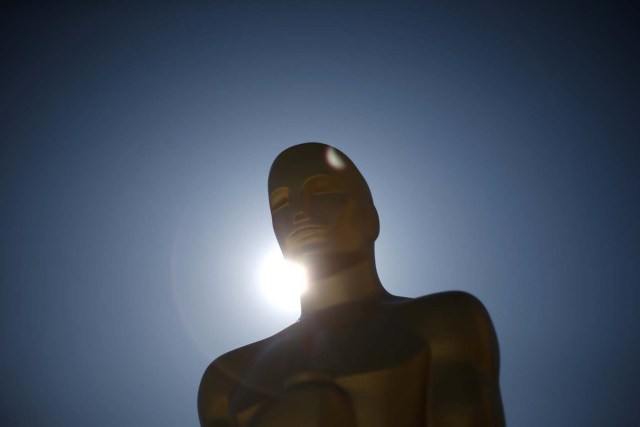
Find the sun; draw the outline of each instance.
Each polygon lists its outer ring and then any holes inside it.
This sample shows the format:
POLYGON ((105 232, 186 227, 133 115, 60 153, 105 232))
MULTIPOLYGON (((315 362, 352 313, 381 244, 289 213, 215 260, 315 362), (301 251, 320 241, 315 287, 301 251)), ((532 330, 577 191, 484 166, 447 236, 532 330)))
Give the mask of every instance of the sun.
POLYGON ((261 290, 269 302, 281 310, 289 312, 295 312, 300 310, 300 296, 306 289, 306 273, 303 267, 292 262, 286 261, 278 249, 269 253, 264 259, 261 266, 259 274, 261 290))

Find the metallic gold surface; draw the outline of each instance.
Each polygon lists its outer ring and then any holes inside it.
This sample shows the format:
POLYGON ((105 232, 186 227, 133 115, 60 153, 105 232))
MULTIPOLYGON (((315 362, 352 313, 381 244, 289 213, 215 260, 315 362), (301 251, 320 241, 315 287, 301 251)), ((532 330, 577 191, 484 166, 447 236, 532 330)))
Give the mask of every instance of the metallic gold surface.
POLYGON ((393 296, 382 287, 375 268, 374 244, 379 232, 378 215, 365 180, 350 159, 333 147, 317 143, 307 143, 288 148, 276 158, 269 174, 269 198, 275 235, 285 257, 305 265, 309 276, 308 289, 301 298, 301 317, 297 322, 273 336, 224 354, 211 363, 203 375, 198 396, 198 408, 201 426, 503 426, 504 418, 498 384, 499 356, 497 339, 489 316, 482 303, 470 294, 454 291, 413 298, 393 296))

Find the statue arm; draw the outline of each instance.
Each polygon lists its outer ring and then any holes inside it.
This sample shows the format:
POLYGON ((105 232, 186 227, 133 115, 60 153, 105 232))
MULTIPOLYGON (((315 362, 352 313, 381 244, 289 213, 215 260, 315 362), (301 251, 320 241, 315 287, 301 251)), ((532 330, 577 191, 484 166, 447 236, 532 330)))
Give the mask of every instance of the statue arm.
POLYGON ((452 292, 440 295, 441 301, 435 305, 435 315, 430 335, 435 338, 431 341, 432 358, 427 398, 427 425, 432 426, 483 426, 500 427, 505 425, 504 416, 499 388, 499 352, 497 338, 489 314, 481 302, 471 295, 461 292, 452 292))
POLYGON ((197 403, 198 409, 198 413, 201 427, 222 427, 233 426, 234 424, 228 413, 228 395, 233 386, 232 379, 219 368, 214 360, 209 366, 204 373, 199 387, 197 403))

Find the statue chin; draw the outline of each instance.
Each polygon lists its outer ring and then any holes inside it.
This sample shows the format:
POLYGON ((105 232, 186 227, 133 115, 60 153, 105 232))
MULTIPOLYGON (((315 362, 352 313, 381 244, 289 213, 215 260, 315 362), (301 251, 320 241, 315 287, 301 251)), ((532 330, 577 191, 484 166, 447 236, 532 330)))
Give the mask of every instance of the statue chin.
POLYGON ((302 257, 310 259, 314 257, 321 257, 325 254, 328 254, 332 252, 332 245, 325 236, 314 236, 314 237, 301 240, 294 240, 286 239, 283 250, 285 257, 293 261, 300 262, 302 257))
POLYGON ((353 266, 367 259, 368 250, 364 249, 359 249, 346 252, 329 251, 324 248, 323 249, 309 250, 299 253, 293 253, 285 254, 286 259, 301 265, 306 269, 307 273, 310 278, 321 278, 329 276, 353 266))

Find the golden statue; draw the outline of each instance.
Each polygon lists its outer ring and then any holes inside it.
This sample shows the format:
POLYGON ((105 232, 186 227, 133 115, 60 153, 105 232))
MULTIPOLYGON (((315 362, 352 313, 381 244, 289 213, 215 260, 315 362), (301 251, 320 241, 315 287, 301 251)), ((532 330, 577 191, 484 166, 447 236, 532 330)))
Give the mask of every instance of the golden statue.
POLYGON ((379 220, 368 186, 352 161, 335 148, 319 143, 306 143, 289 148, 279 155, 272 165, 268 184, 273 226, 278 242, 286 258, 305 265, 308 275, 308 289, 301 297, 301 315, 298 321, 275 335, 224 354, 211 363, 203 375, 198 394, 199 421, 203 427, 224 426, 380 426, 393 427, 416 426, 504 426, 504 418, 499 387, 499 358, 497 338, 490 318, 482 303, 470 294, 454 291, 412 298, 390 295, 380 283, 375 266, 374 243, 379 233, 379 220))

